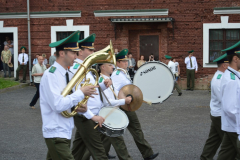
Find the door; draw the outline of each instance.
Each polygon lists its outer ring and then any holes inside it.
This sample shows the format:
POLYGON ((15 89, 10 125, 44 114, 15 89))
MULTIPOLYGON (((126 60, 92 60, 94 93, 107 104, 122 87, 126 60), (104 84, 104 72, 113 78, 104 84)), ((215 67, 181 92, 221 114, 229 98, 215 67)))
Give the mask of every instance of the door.
POLYGON ((152 53, 154 56, 154 60, 157 61, 159 60, 159 36, 157 35, 141 35, 140 38, 140 55, 144 55, 145 60, 148 61, 149 59, 149 57, 152 53))

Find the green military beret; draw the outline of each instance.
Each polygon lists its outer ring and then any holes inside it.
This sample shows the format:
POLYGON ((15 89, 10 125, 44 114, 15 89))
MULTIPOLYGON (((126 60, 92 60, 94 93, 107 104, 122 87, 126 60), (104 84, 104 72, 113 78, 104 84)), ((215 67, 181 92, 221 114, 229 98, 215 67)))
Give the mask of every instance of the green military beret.
POLYGON ((69 36, 59 41, 55 42, 49 44, 50 47, 53 48, 55 47, 56 49, 56 51, 65 50, 78 51, 80 50, 77 42, 78 42, 80 34, 80 31, 76 31, 69 36))
POLYGON ((213 61, 213 62, 217 62, 217 64, 226 63, 228 63, 227 54, 226 53, 222 55, 213 61))
POLYGON ((23 45, 20 49, 20 50, 25 49, 26 51, 26 47, 24 46, 23 45))
POLYGON ((96 36, 96 34, 94 33, 92 34, 86 38, 78 41, 79 47, 82 48, 94 49, 94 43, 96 36))
POLYGON ((116 56, 116 60, 119 61, 124 60, 128 60, 127 56, 128 52, 128 49, 123 49, 123 50, 119 52, 116 56))
POLYGON ((165 58, 168 59, 172 59, 172 57, 168 55, 165 55, 165 58))
POLYGON ((190 50, 192 51, 188 51, 189 54, 194 52, 194 50, 190 50))
POLYGON ((235 55, 240 53, 240 41, 238 42, 232 46, 227 48, 223 50, 220 51, 224 52, 227 52, 227 55, 235 55))

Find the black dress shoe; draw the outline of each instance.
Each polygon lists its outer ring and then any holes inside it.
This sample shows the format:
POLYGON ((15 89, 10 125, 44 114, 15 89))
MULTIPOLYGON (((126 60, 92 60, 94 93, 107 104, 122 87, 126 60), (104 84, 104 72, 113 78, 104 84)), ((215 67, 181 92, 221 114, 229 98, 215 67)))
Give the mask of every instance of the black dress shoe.
POLYGON ((115 159, 117 157, 115 156, 114 156, 107 154, 108 159, 115 159))
POLYGON ((179 93, 178 96, 181 96, 182 94, 183 93, 179 93))
POLYGON ((193 89, 190 90, 193 91, 193 89))
POLYGON ((160 153, 156 153, 146 158, 143 159, 145 160, 152 160, 156 158, 159 154, 160 153))
POLYGON ((190 91, 190 89, 186 89, 186 91, 190 91))
POLYGON ((24 80, 19 81, 22 83, 26 83, 26 81, 24 80))
POLYGON ((19 79, 15 79, 14 81, 19 81, 19 79))

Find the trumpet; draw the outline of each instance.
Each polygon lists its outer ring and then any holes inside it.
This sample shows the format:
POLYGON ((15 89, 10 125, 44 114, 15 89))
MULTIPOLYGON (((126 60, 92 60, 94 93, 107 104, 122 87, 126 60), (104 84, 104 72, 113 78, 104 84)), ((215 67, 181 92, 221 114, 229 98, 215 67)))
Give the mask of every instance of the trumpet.
MULTIPOLYGON (((113 47, 111 40, 110 39, 110 44, 102 50, 95 52, 87 57, 86 57, 74 76, 64 89, 61 95, 66 96, 70 93, 73 87, 75 86, 76 91, 77 90, 79 85, 81 84, 81 85, 81 87, 92 85, 96 86, 98 82, 99 76, 96 70, 91 68, 90 68, 93 64, 98 63, 110 63, 115 65, 116 67, 116 60, 114 52, 113 47), (96 80, 94 84, 89 83, 90 79, 86 79, 86 76, 88 72, 92 71, 96 76, 96 80), (85 77, 85 82, 83 83, 82 84, 80 83, 82 82, 85 77)), ((72 117, 77 114, 76 110, 82 106, 80 105, 86 104, 89 98, 89 96, 85 96, 83 100, 77 104, 72 112, 70 114, 68 111, 64 111, 60 113, 65 117, 68 118, 72 117)))

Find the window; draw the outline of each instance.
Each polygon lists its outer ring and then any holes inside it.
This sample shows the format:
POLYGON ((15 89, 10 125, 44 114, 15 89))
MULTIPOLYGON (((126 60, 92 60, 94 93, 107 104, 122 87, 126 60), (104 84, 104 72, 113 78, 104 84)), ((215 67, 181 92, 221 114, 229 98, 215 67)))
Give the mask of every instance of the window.
MULTIPOLYGON (((56 34, 57 38, 56 36, 57 41, 61 40, 67 37, 73 33, 74 31, 70 32, 57 32, 57 36, 56 34)), ((80 31, 80 33, 79 40, 84 39, 84 31, 80 31)))
POLYGON ((222 50, 231 46, 238 42, 240 39, 240 29, 210 29, 209 32, 209 62, 214 62, 212 61, 222 55, 221 50, 222 50))

